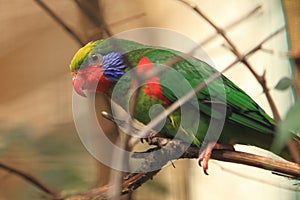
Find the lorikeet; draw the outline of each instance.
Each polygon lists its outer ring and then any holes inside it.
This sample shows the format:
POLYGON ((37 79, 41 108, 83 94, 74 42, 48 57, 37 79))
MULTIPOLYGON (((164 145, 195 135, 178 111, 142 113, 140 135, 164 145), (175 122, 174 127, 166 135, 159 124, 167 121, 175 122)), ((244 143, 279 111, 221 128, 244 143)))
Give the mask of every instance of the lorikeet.
MULTIPOLYGON (((177 51, 165 48, 144 45, 131 41, 119 39, 107 39, 88 43, 76 53, 70 65, 70 70, 73 74, 73 85, 76 92, 81 96, 85 96, 83 90, 93 90, 111 97, 115 91, 116 95, 115 100, 126 110, 128 110, 128 102, 130 90, 137 82, 137 78, 133 75, 129 71, 135 68, 135 73, 144 75, 153 72, 156 64, 163 64, 174 57, 181 58, 170 66, 179 76, 168 70, 164 70, 146 79, 143 85, 138 91, 134 118, 146 124, 150 122, 149 111, 153 105, 159 104, 165 108, 169 106, 179 98, 188 92, 213 74, 218 71, 201 60, 191 57, 185 57, 185 55, 177 51), (176 88, 175 92, 168 88, 169 82, 176 88), (183 80, 184 78, 191 87, 187 87, 183 80), (129 72, 132 76, 125 77, 129 72), (118 81, 122 81, 121 85, 118 81)), ((187 119, 181 119, 181 110, 177 109, 166 118, 163 127, 159 130, 159 134, 163 134, 168 137, 173 137, 178 132, 183 133, 181 138, 190 142, 194 145, 199 147, 205 142, 205 148, 199 156, 199 162, 205 170, 208 168, 208 160, 214 148, 232 148, 235 143, 254 145, 269 150, 271 146, 275 133, 275 122, 257 103, 242 90, 222 74, 220 77, 197 93, 195 99, 189 101, 183 105, 189 114, 184 117, 187 119), (224 128, 222 125, 221 135, 217 138, 213 137, 204 141, 211 120, 217 121, 223 117, 225 121, 224 128), (218 106, 225 106, 227 111, 223 113, 218 110, 218 106)), ((282 152, 280 155, 285 158, 290 159, 288 152, 282 152)), ((153 110, 154 115, 160 114, 153 110)))

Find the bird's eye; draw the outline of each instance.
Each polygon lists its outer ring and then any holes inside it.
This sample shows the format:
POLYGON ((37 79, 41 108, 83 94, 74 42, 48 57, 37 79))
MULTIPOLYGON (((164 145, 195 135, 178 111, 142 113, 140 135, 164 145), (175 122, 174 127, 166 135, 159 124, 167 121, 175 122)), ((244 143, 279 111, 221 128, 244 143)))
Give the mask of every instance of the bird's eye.
POLYGON ((102 62, 102 56, 100 54, 94 53, 92 54, 91 54, 89 59, 92 64, 95 64, 100 62, 101 60, 102 62))

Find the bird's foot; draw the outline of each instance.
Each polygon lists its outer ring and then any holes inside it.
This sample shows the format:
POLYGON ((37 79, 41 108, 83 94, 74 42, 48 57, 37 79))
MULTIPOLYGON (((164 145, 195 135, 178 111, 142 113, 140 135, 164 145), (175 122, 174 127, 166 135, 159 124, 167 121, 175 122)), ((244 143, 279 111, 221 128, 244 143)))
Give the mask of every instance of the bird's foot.
POLYGON ((150 142, 152 138, 156 136, 157 133, 155 132, 150 131, 152 132, 148 132, 144 138, 140 138, 140 140, 143 144, 144 142, 144 141, 148 143, 150 142))
POLYGON ((208 162, 211 156, 213 150, 216 149, 222 149, 233 150, 234 152, 234 148, 233 145, 227 144, 221 144, 214 142, 208 142, 208 143, 204 149, 203 149, 199 155, 198 160, 199 165, 203 168, 205 174, 208 175, 207 171, 208 167, 208 162))
POLYGON ((163 135, 159 133, 155 133, 154 135, 153 132, 150 136, 149 134, 148 137, 143 139, 150 145, 155 145, 159 147, 163 147, 167 145, 169 143, 170 139, 167 138, 163 135))

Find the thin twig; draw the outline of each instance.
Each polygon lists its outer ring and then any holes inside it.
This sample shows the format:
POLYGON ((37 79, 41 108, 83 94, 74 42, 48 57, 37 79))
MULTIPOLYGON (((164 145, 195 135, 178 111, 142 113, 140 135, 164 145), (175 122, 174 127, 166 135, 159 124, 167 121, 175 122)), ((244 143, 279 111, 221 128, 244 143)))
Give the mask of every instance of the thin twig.
POLYGON ((75 32, 75 31, 64 22, 61 17, 60 17, 55 13, 41 0, 35 0, 38 5, 45 10, 45 12, 49 14, 59 25, 63 27, 65 31, 69 33, 82 47, 85 43, 84 40, 79 36, 80 34, 75 32))
POLYGON ((44 183, 36 177, 35 177, 27 172, 25 172, 21 170, 3 163, 1 161, 0 163, 0 168, 1 168, 20 177, 26 181, 30 183, 47 194, 48 194, 54 199, 63 199, 60 193, 54 189, 44 183))
MULTIPOLYGON (((251 10, 251 11, 240 18, 231 23, 224 28, 225 30, 229 30, 240 24, 242 22, 243 22, 255 14, 259 11, 260 11, 262 7, 263 6, 259 5, 258 6, 251 10)), ((218 33, 217 33, 215 34, 214 34, 208 37, 199 44, 202 46, 208 43, 218 36, 218 33)))
MULTIPOLYGON (((147 15, 143 12, 141 13, 135 14, 113 22, 108 23, 108 25, 106 26, 111 27, 123 25, 126 23, 130 22, 128 21, 138 20, 138 19, 143 17, 147 15)), ((98 27, 93 27, 92 29, 87 31, 88 35, 91 35, 93 39, 94 34, 95 35, 98 35, 98 37, 100 32, 101 34, 102 30, 102 29, 98 27)))
MULTIPOLYGON (((204 19, 215 29, 217 33, 221 35, 224 39, 230 46, 232 50, 232 51, 238 58, 242 57, 242 53, 238 50, 236 46, 233 42, 227 35, 225 31, 225 30, 218 26, 207 16, 202 12, 198 6, 194 5, 193 5, 189 2, 185 0, 179 0, 190 7, 198 14, 204 19)), ((242 61, 248 69, 253 75, 260 84, 262 87, 268 101, 273 113, 274 118, 277 122, 280 118, 279 112, 267 86, 265 78, 256 73, 253 68, 249 62, 247 60, 243 59, 242 61)))
POLYGON ((118 20, 110 23, 109 24, 110 27, 116 26, 123 25, 126 23, 128 23, 128 22, 133 20, 137 20, 141 18, 146 16, 146 13, 144 12, 140 12, 142 13, 135 14, 127 17, 123 19, 118 20))

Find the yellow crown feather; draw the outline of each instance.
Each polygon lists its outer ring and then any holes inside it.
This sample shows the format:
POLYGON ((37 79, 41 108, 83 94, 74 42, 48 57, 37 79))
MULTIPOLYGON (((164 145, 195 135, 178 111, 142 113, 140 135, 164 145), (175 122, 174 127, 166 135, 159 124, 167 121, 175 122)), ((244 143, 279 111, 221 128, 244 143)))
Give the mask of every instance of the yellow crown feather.
POLYGON ((77 52, 74 56, 70 64, 70 71, 73 72, 77 70, 83 62, 86 57, 97 44, 97 42, 90 42, 88 43, 77 51, 77 52))

